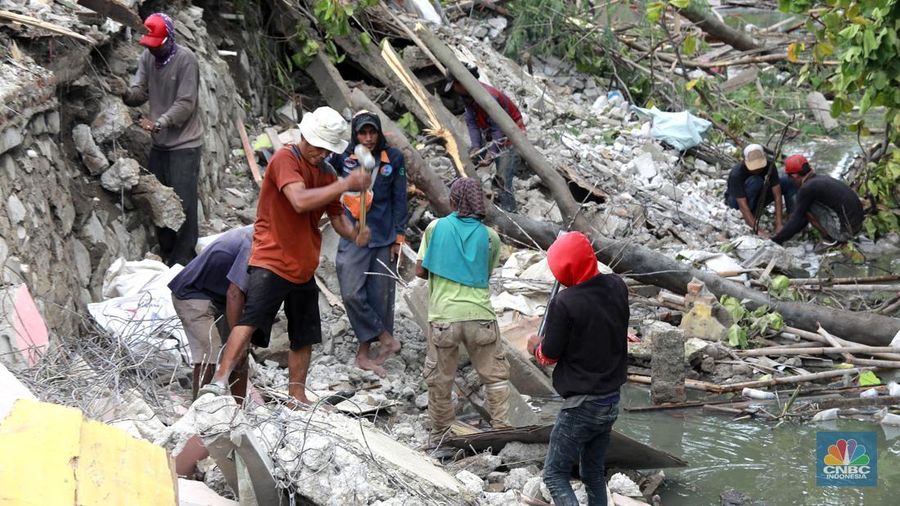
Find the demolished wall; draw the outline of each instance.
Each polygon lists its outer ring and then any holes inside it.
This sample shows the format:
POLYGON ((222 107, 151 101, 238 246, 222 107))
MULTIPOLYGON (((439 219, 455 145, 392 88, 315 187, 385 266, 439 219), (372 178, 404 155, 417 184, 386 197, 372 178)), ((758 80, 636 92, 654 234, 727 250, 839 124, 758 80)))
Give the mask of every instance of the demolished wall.
MULTIPOLYGON (((59 333, 70 333, 78 322, 77 312, 99 297, 103 273, 116 258, 140 259, 154 244, 153 217, 132 198, 129 186, 135 175, 120 170, 123 165, 133 167, 132 159, 145 170, 150 136, 133 123, 147 112, 147 108, 127 109, 119 97, 106 91, 114 79, 130 80, 142 48, 125 35, 126 29, 111 20, 94 26, 80 21, 98 16, 84 9, 72 10, 59 4, 50 4, 36 14, 28 2, 14 1, 10 11, 34 15, 77 32, 88 32, 96 43, 91 47, 33 28, 0 24, 0 46, 15 48, 0 69, 0 172, 0 283, 27 283, 51 329, 59 333), (121 189, 114 193, 104 188, 121 189)), ((174 15, 180 43, 193 49, 200 62, 200 106, 206 131, 199 187, 201 214, 213 205, 233 145, 235 119, 242 111, 228 67, 208 37, 200 8, 191 6, 174 15)))

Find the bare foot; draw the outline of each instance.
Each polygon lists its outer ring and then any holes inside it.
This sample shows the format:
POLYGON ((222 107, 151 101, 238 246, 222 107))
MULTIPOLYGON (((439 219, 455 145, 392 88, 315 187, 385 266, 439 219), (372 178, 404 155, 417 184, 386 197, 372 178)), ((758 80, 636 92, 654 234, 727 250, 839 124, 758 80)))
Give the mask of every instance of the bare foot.
POLYGON ((357 355, 355 363, 357 367, 363 370, 367 370, 373 372, 378 376, 382 378, 386 377, 386 370, 373 360, 365 356, 361 356, 357 355))
POLYGON ((305 411, 309 409, 312 403, 304 395, 302 399, 297 399, 295 398, 289 399, 285 402, 284 407, 290 410, 295 411, 305 411))
POLYGON ((401 349, 401 343, 390 334, 386 334, 386 337, 380 339, 381 348, 378 356, 374 360, 375 363, 379 365, 383 364, 387 359, 396 353, 401 349))

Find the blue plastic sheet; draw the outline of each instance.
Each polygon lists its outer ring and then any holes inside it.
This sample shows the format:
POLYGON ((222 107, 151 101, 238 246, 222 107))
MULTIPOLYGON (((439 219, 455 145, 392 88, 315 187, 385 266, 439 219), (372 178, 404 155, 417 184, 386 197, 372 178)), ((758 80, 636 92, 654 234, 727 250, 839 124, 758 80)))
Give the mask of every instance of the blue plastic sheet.
POLYGON ((680 151, 684 151, 701 143, 703 139, 703 134, 712 126, 711 122, 693 115, 687 111, 675 112, 667 112, 661 111, 656 108, 646 109, 632 106, 632 110, 641 115, 652 118, 652 125, 650 133, 653 138, 666 143, 680 151))

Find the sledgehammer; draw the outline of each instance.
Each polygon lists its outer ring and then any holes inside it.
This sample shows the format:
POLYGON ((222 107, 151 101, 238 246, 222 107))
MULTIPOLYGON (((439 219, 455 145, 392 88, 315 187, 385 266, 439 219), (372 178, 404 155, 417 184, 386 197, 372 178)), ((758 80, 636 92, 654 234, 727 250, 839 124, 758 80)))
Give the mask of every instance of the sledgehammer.
MULTIPOLYGON (((361 144, 357 144, 354 150, 355 155, 363 167, 367 172, 372 173, 376 166, 376 161, 368 148, 361 144)), ((363 188, 360 193, 359 227, 359 232, 362 233, 366 225, 366 203, 368 188, 363 188)), ((370 189, 374 184, 374 178, 378 175, 374 173, 370 185, 370 189)))

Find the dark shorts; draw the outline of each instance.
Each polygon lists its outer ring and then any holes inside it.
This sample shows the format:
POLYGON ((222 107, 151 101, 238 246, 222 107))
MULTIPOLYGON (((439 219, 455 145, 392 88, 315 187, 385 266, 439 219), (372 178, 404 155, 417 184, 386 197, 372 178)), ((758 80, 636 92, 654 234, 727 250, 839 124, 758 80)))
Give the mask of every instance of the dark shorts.
POLYGON ((291 350, 297 350, 310 345, 321 343, 322 339, 318 299, 319 291, 314 278, 303 284, 294 283, 279 276, 273 272, 259 267, 249 267, 249 282, 243 314, 237 325, 255 326, 257 330, 250 341, 254 346, 269 347, 271 329, 279 308, 284 304, 284 310, 288 323, 288 331, 291 350))

